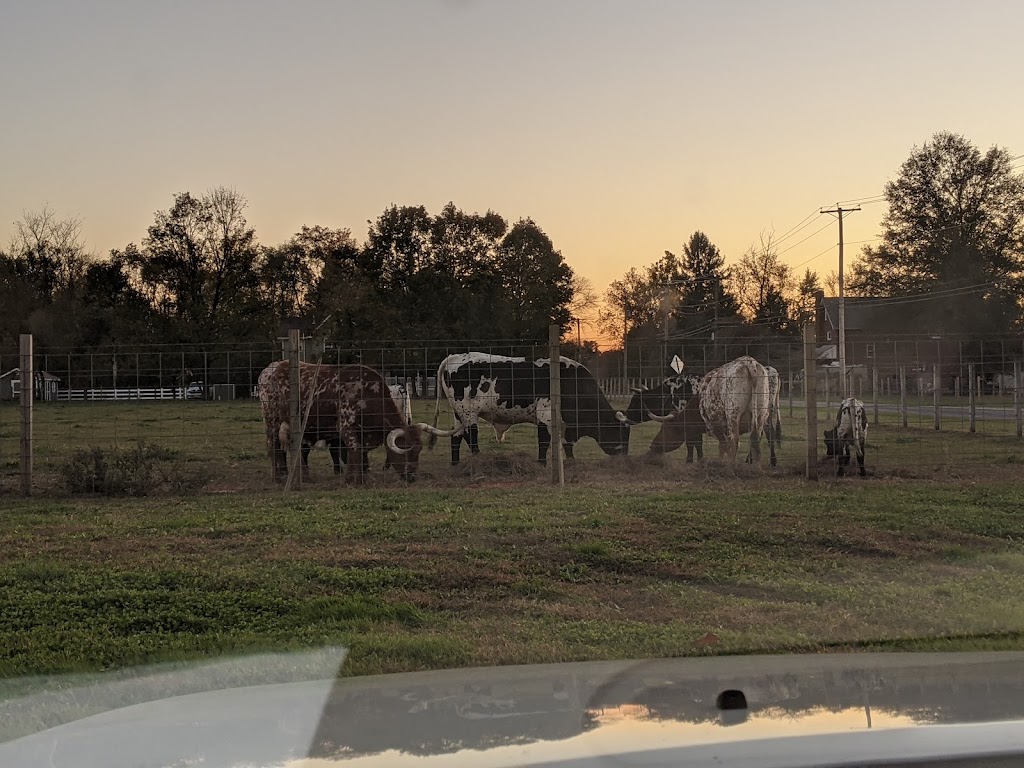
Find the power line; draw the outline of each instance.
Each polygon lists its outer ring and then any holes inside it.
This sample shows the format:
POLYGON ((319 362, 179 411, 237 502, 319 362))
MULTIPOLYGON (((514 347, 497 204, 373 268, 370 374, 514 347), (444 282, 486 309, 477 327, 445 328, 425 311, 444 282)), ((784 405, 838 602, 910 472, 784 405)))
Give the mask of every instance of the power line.
POLYGON ((804 229, 812 223, 814 219, 812 217, 817 215, 818 211, 815 210, 800 222, 774 241, 776 245, 795 235, 804 229))
POLYGON ((836 243, 831 245, 827 248, 816 255, 811 257, 803 262, 802 262, 791 268, 794 270, 798 269, 808 263, 815 260, 820 257, 826 254, 837 247, 839 245, 836 243))
POLYGON ((824 226, 816 230, 805 238, 780 251, 775 254, 780 256, 785 253, 800 245, 831 226, 831 221, 824 226))

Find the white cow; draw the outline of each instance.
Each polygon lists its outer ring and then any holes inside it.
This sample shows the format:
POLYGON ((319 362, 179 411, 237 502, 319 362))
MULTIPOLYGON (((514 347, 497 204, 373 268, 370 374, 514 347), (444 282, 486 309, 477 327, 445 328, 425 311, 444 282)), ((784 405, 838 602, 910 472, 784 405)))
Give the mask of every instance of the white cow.
POLYGON ((838 410, 835 426, 831 429, 824 432, 827 455, 836 459, 838 476, 844 475, 844 467, 850 463, 850 446, 855 447, 860 475, 865 477, 865 447, 868 422, 864 403, 852 397, 842 401, 838 410))
POLYGON ((737 458, 740 435, 750 430, 750 448, 748 462, 761 464, 760 439, 763 433, 768 437, 770 450, 770 464, 777 465, 775 431, 771 424, 773 414, 770 372, 752 357, 744 356, 711 371, 701 380, 698 390, 700 401, 700 412, 709 433, 718 439, 721 457, 728 456, 732 461, 737 458))
POLYGON ((401 384, 389 385, 390 393, 405 421, 407 425, 412 423, 412 410, 411 397, 405 385, 401 384))

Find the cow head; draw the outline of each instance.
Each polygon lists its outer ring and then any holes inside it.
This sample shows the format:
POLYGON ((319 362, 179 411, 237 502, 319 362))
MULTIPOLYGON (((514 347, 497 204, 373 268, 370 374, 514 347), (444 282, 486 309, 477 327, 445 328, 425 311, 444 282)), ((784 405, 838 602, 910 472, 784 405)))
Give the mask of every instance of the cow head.
POLYGON ((694 394, 693 385, 689 377, 680 375, 669 378, 657 386, 650 389, 634 388, 632 397, 624 413, 628 421, 633 424, 641 423, 650 419, 652 414, 667 415, 681 409, 683 404, 694 394))
POLYGON ((419 456, 422 449, 422 433, 427 432, 433 437, 453 436, 463 430, 462 424, 450 430, 441 430, 429 424, 421 422, 402 428, 397 428, 388 433, 385 443, 387 453, 384 468, 393 467, 402 478, 408 481, 414 481, 418 468, 419 456))
POLYGON ((838 429, 834 427, 823 432, 827 454, 827 456, 832 457, 838 455, 840 452, 840 442, 838 436, 838 429))
POLYGON ((420 425, 416 424, 401 428, 396 428, 389 433, 386 440, 386 450, 385 469, 392 467, 404 479, 408 481, 414 481, 418 467, 419 457, 422 447, 420 425))
POLYGON ((630 426, 622 412, 616 412, 616 420, 614 424, 599 424, 597 441, 602 450, 609 456, 622 455, 628 455, 630 430, 630 426))

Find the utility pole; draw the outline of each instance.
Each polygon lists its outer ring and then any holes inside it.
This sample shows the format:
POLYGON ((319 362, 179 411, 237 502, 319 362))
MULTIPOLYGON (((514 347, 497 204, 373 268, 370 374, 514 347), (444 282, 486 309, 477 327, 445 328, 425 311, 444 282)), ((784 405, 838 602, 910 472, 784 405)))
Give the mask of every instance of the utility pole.
POLYGON ((845 209, 837 203, 836 208, 828 210, 821 209, 820 214, 837 214, 839 226, 839 266, 838 273, 839 295, 839 319, 838 340, 841 384, 840 389, 841 396, 844 400, 848 395, 845 330, 845 289, 844 266, 843 214, 862 210, 859 206, 845 209))
POLYGON ((667 357, 669 338, 670 302, 670 295, 671 289, 665 285, 662 292, 663 316, 663 369, 668 367, 668 355, 667 357))

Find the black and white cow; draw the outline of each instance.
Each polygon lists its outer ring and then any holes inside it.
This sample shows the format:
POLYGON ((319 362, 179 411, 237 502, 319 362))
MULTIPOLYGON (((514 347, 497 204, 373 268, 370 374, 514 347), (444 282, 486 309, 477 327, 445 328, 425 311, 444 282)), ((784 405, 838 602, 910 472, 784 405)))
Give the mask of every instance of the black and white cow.
POLYGON ((637 424, 650 420, 650 414, 665 416, 681 410, 694 394, 701 377, 686 375, 677 375, 666 378, 660 385, 649 388, 634 388, 632 397, 624 413, 630 423, 637 424))
MULTIPOLYGON (((522 357, 508 357, 476 352, 448 355, 440 364, 437 373, 437 398, 434 423, 436 427, 442 393, 448 401, 457 422, 466 431, 453 437, 451 444, 451 464, 459 463, 461 439, 466 440, 473 455, 479 452, 479 418, 490 422, 499 436, 513 424, 534 423, 538 430, 538 460, 544 465, 551 442, 550 361, 545 358, 529 361, 522 357)), ((624 455, 628 453, 629 427, 623 414, 612 407, 587 368, 571 359, 562 356, 560 376, 561 395, 562 443, 567 457, 573 458, 573 445, 583 436, 594 438, 607 455, 624 455)))
POLYGON ((844 467, 850 463, 850 446, 855 447, 860 475, 865 477, 865 446, 868 423, 866 411, 863 403, 855 398, 846 398, 840 405, 834 428, 824 432, 827 455, 835 458, 837 465, 837 476, 844 475, 844 467))

